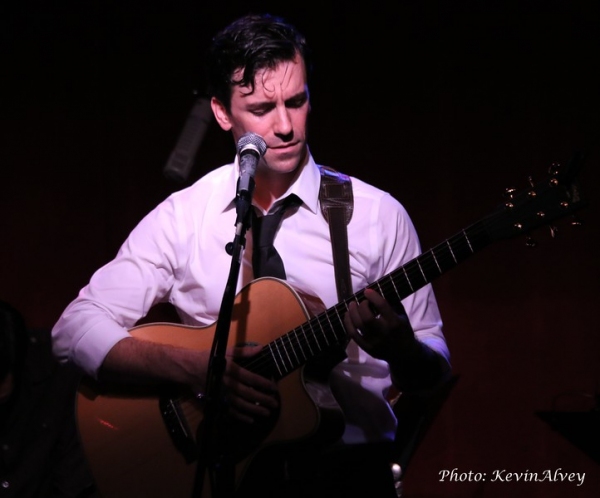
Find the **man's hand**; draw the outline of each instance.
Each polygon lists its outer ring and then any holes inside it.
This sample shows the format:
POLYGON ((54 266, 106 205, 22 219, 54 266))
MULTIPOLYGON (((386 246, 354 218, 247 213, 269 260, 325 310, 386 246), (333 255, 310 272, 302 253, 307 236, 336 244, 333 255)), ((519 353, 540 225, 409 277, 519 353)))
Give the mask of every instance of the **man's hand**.
POLYGON ((256 418, 269 416, 272 410, 278 409, 279 403, 277 393, 278 389, 275 382, 241 367, 235 362, 235 358, 248 358, 260 352, 263 346, 246 346, 229 349, 226 358, 227 362, 223 378, 223 388, 229 415, 243 422, 252 423, 256 418))
MULTIPOLYGON (((120 341, 110 350, 103 363, 100 375, 103 379, 121 382, 170 382, 188 386, 199 397, 206 394, 208 370, 210 355, 209 351, 200 351, 157 343, 132 337, 120 341)), ((235 362, 235 358, 247 358, 256 354, 261 350, 261 346, 245 346, 226 350, 226 362, 221 385, 221 395, 227 405, 230 415, 240 420, 251 423, 257 418, 267 416, 279 406, 276 383, 240 366, 235 362)))
POLYGON ((373 357, 392 363, 396 362, 399 357, 410 356, 418 345, 408 318, 403 308, 394 310, 391 306, 380 294, 370 289, 365 289, 364 293, 365 299, 361 303, 351 302, 344 318, 344 323, 347 333, 358 345, 362 349, 373 357))
POLYGON ((402 304, 395 310, 380 294, 368 288, 364 292, 365 298, 360 304, 354 302, 350 303, 344 319, 344 325, 349 336, 356 342, 359 347, 372 356, 388 363, 393 383, 401 391, 421 391, 435 388, 450 375, 450 366, 442 356, 417 339, 402 304))

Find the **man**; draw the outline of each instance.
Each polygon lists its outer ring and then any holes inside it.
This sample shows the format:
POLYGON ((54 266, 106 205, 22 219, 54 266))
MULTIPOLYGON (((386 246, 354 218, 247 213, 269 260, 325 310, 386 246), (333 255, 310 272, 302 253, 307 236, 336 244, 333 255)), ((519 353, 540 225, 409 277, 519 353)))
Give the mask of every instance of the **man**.
POLYGON ((94 484, 77 438, 73 403, 76 386, 79 378, 77 371, 68 365, 59 365, 52 356, 49 331, 28 331, 20 312, 7 302, 0 301, 0 497, 33 498, 81 498, 94 496, 94 484))
MULTIPOLYGON (((167 381, 188 386, 195 393, 205 393, 210 352, 172 346, 132 337, 128 330, 157 303, 170 302, 176 308, 184 325, 209 325, 217 319, 232 260, 225 248, 234 236, 236 186, 239 175, 239 157, 233 163, 214 170, 188 188, 174 194, 147 215, 132 232, 113 261, 101 268, 65 311, 53 330, 55 354, 62 360, 77 363, 88 375, 102 379, 167 381)), ((213 114, 222 129, 231 133, 236 144, 248 131, 262 137, 268 146, 256 169, 253 206, 260 217, 279 209, 291 193, 301 201, 286 210, 274 243, 284 263, 287 282, 298 289, 311 290, 328 308, 338 303, 329 230, 319 208, 320 171, 307 147, 307 121, 310 108, 308 81, 311 58, 304 37, 284 21, 269 15, 249 15, 231 24, 214 38, 208 55, 207 76, 213 114)), ((393 439, 397 423, 387 399, 393 386, 400 391, 424 391, 436 387, 449 372, 448 355, 436 301, 429 285, 408 297, 395 309, 378 293, 366 289, 363 302, 350 302, 343 323, 350 341, 345 359, 334 367, 328 380, 345 417, 342 439, 334 443, 335 451, 314 450, 316 465, 283 465, 281 471, 271 468, 256 482, 264 496, 316 496, 359 496, 366 490, 374 496, 394 496, 387 457, 364 457, 360 462, 361 474, 347 463, 334 464, 351 447, 364 448, 393 439), (326 454, 321 463, 315 456, 326 454)), ((348 232, 353 291, 359 291, 418 255, 421 249, 413 226, 402 206, 387 193, 352 177, 354 209, 348 232)), ((249 358, 261 351, 261 345, 245 345, 230 351, 221 382, 229 417, 250 425, 277 413, 281 399, 277 383, 237 364, 232 358, 249 358)), ((239 291, 256 277, 252 264, 253 236, 249 230, 237 285, 239 291)))

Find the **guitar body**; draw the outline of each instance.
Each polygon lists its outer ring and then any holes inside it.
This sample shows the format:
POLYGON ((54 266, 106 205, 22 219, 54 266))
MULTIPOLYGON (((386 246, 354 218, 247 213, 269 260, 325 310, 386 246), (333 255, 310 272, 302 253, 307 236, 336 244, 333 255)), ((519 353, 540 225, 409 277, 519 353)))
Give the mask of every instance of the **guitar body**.
MULTIPOLYGON (((187 461, 175 445, 159 409, 159 401, 164 393, 152 389, 99 384, 86 377, 80 386, 77 398, 77 416, 79 433, 90 466, 102 497, 111 498, 138 496, 164 498, 191 498, 198 461, 187 461)), ((309 442, 324 435, 340 436, 343 428, 343 419, 332 397, 318 406, 309 393, 315 386, 306 377, 302 367, 279 380, 280 411, 268 426, 243 425, 238 432, 241 447, 245 448, 235 465, 236 489, 249 465, 262 450, 309 442)), ((251 342, 267 344, 279 338, 284 332, 305 322, 309 316, 309 309, 316 310, 320 303, 309 296, 302 297, 286 283, 275 279, 263 278, 252 283, 241 291, 236 298, 228 345, 251 342)), ((216 326, 196 327, 164 323, 136 326, 130 331, 134 337, 185 348, 210 351, 216 326)), ((192 397, 180 404, 194 438, 203 418, 201 404, 192 397)), ((209 479, 205 478, 203 498, 210 497, 209 479)), ((319 399, 325 392, 319 387, 319 399)))

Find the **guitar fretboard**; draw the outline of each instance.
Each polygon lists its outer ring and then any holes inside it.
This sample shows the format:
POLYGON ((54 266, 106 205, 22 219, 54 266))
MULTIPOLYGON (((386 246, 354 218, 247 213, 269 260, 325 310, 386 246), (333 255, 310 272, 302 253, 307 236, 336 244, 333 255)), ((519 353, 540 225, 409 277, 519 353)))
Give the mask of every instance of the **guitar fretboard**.
MULTIPOLYGON (((317 356, 347 343, 348 338, 343 325, 343 318, 351 301, 361 302, 364 298, 364 289, 345 300, 339 303, 266 345, 259 355, 250 360, 245 367, 259 374, 279 380, 317 356)), ((491 240, 485 226, 490 221, 484 219, 463 230, 367 287, 379 292, 393 306, 465 260, 471 255, 490 244, 491 240)))

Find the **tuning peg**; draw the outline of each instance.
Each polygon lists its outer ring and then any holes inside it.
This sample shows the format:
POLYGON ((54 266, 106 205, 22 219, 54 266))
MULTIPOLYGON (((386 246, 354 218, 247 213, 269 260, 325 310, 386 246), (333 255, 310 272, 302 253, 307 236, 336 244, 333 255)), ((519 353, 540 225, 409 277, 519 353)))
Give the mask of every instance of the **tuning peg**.
POLYGON ((573 215, 572 218, 570 225, 576 227, 580 227, 584 224, 583 223, 580 218, 576 215, 573 215))
POLYGON ((517 189, 513 187, 509 187, 505 189, 504 193, 504 197, 508 198, 509 199, 513 199, 515 194, 517 191, 517 189))
POLYGON ((525 243, 526 247, 533 248, 537 246, 537 242, 530 236, 528 236, 526 237, 526 241, 525 243))
POLYGON ((561 164, 559 163, 552 163, 548 170, 549 174, 553 175, 557 175, 558 174, 561 167, 561 164))
POLYGON ((553 225, 549 225, 550 234, 552 238, 554 238, 558 232, 558 228, 557 227, 553 225))

